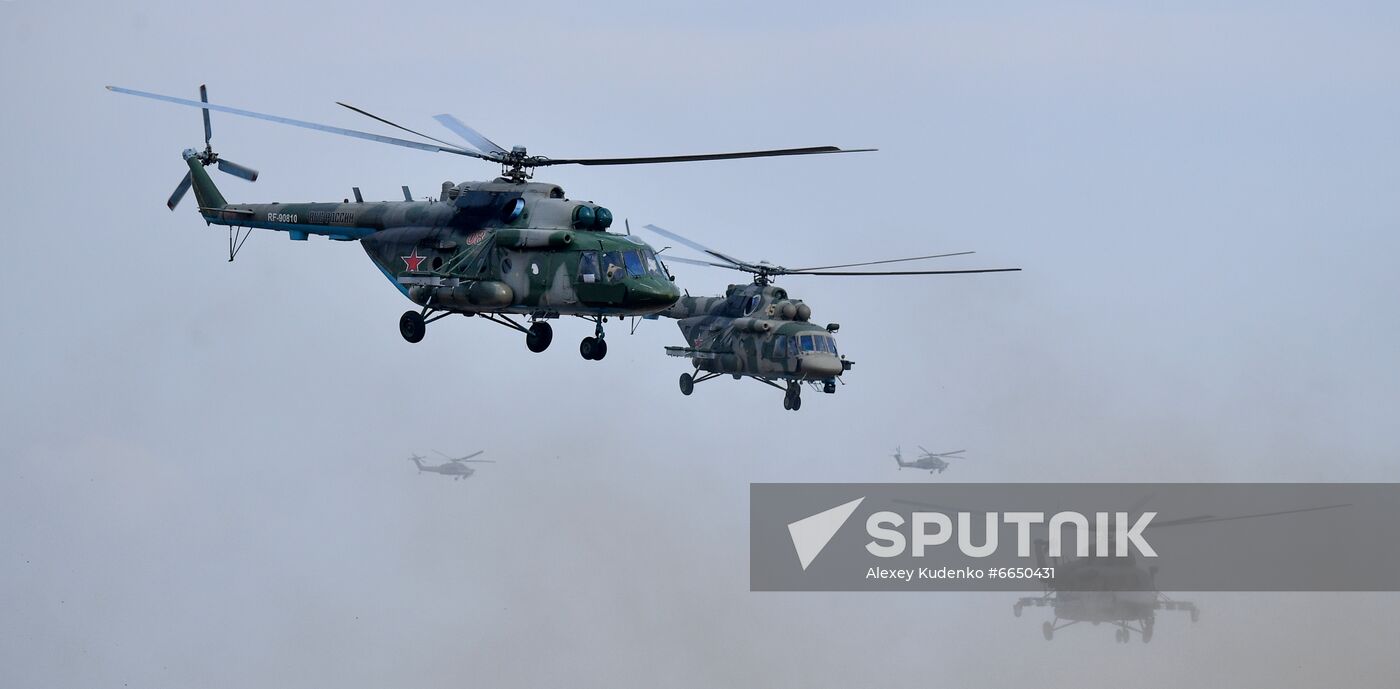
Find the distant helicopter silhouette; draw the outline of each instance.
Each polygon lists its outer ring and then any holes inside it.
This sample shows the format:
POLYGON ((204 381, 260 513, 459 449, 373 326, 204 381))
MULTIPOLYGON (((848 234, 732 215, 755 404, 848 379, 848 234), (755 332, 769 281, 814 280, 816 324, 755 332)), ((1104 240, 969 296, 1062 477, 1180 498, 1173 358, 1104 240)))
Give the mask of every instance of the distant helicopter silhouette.
POLYGON ((912 461, 907 462, 903 459, 901 450, 898 446, 893 456, 897 462, 900 469, 911 468, 927 470, 931 473, 943 473, 950 464, 945 460, 966 458, 959 456, 966 450, 959 450, 941 453, 933 453, 919 445, 923 455, 912 461))
POLYGON ((474 453, 458 458, 453 458, 435 450, 433 451, 449 461, 439 465, 424 465, 421 460, 426 458, 415 453, 409 458, 421 472, 429 472, 452 476, 454 480, 467 479, 475 473, 475 469, 465 465, 469 462, 482 463, 494 463, 494 460, 478 460, 472 458, 482 454, 485 450, 480 450, 474 453))

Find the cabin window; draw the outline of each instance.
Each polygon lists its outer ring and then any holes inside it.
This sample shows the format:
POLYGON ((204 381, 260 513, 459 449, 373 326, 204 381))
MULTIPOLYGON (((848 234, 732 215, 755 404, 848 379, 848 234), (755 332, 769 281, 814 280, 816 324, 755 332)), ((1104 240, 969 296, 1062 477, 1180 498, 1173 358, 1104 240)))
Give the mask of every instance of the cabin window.
POLYGON ((646 270, 639 254, 635 251, 628 251, 623 253, 625 263, 628 274, 635 277, 639 277, 646 274, 646 270))
POLYGON ((578 271, 581 281, 585 283, 595 283, 598 279, 598 256, 597 252, 589 251, 581 252, 578 271))
POLYGON ((800 346, 802 351, 807 352, 811 352, 815 350, 815 345, 813 335, 802 335, 800 338, 800 346))
POLYGON ((785 356, 786 354, 788 338, 786 335, 778 335, 774 337, 772 351, 774 356, 785 356))

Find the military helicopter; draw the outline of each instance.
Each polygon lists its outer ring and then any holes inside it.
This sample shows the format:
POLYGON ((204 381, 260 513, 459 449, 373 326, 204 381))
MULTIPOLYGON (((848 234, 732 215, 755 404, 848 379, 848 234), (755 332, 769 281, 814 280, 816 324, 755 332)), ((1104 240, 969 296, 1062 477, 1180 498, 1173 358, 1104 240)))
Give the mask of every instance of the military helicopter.
MULTIPOLYGON (((1135 632, 1144 644, 1153 639, 1157 611, 1163 610, 1187 613, 1192 623, 1199 621, 1200 610, 1193 602, 1175 600, 1158 590, 1155 579, 1159 566, 1140 566, 1132 554, 1122 557, 1099 556, 1048 558, 1048 541, 1037 539, 1034 546, 1038 567, 1055 567, 1055 580, 1041 579, 1045 592, 1042 596, 1020 598, 1013 606, 1013 615, 1019 618, 1026 606, 1051 608, 1055 619, 1042 623, 1042 634, 1047 641, 1053 640, 1056 631, 1081 622, 1088 622, 1093 625, 1108 624, 1115 627, 1115 642, 1128 643, 1135 632), (1056 580, 1075 582, 1072 590, 1054 586, 1056 580)), ((1151 523, 1149 529, 1276 516, 1339 508, 1348 505, 1328 505, 1271 512, 1220 517, 1204 515, 1151 523)), ((1110 552, 1114 549, 1115 537, 1111 532, 1108 539, 1110 552)))
POLYGON ((494 460, 485 460, 471 459, 482 454, 484 449, 458 458, 450 457, 434 449, 434 452, 448 461, 440 465, 426 465, 421 462, 425 457, 415 454, 409 458, 415 465, 420 473, 429 472, 452 476, 454 480, 464 479, 473 475, 476 471, 465 464, 469 462, 480 463, 494 463, 494 460))
POLYGON ((1055 620, 1043 622, 1042 632, 1046 641, 1053 640, 1056 631, 1081 622, 1088 622, 1094 625, 1105 623, 1115 626, 1115 642, 1126 644, 1136 632, 1145 644, 1153 638, 1157 610, 1188 612, 1192 623, 1198 622, 1200 611, 1193 602, 1173 600, 1155 588, 1157 566, 1141 567, 1132 556, 1120 557, 1047 558, 1048 542, 1039 538, 1034 543, 1038 567, 1054 566, 1057 578, 1078 582, 1076 590, 1058 590, 1049 580, 1042 580, 1046 593, 1040 597, 1022 597, 1013 606, 1014 616, 1021 617, 1024 606, 1051 607, 1055 620), (1091 590, 1079 590, 1086 582, 1101 582, 1102 588, 1095 587, 1091 590))
POLYGON ((974 252, 962 252, 803 268, 789 268, 765 262, 748 262, 708 248, 681 235, 654 225, 645 225, 645 229, 720 261, 709 261, 666 255, 667 262, 730 269, 754 275, 751 285, 729 285, 724 296, 708 297, 681 296, 674 304, 659 311, 658 315, 676 319, 688 345, 665 347, 668 355, 690 359, 697 373, 682 373, 679 383, 682 394, 691 395, 696 384, 727 374, 739 379, 746 377, 784 391, 783 408, 795 411, 801 408, 801 387, 805 382, 830 394, 835 393, 837 379, 855 364, 838 352, 833 335, 840 327, 834 322, 823 327, 811 323, 811 308, 771 282, 777 276, 886 276, 1015 272, 1020 268, 913 271, 845 271, 837 269, 967 255, 974 252))
POLYGON ((931 474, 935 472, 942 474, 949 465, 947 459, 959 459, 966 458, 959 456, 966 450, 960 450, 942 453, 933 453, 919 445, 923 455, 908 463, 903 460, 901 451, 898 447, 893 455, 900 469, 907 468, 926 469, 931 474))
MULTIPOLYGON (((1020 598, 1013 604, 1013 616, 1020 618, 1025 607, 1051 607, 1055 619, 1042 623, 1042 635, 1050 642, 1057 631, 1085 621, 1094 626, 1105 624, 1115 627, 1114 641, 1127 644, 1135 632, 1145 644, 1153 639, 1157 611, 1165 610, 1187 613, 1192 623, 1199 621, 1201 611, 1193 602, 1172 599, 1159 590, 1156 583, 1157 565, 1141 566, 1131 551, 1122 556, 1087 555, 1082 557, 1049 557, 1049 543, 1042 537, 1032 543, 1038 568, 1054 568, 1054 578, 1039 579, 1045 592, 1042 596, 1020 598), (1054 582, 1071 582, 1059 588, 1054 582)), ((1348 507, 1348 504, 1332 504, 1259 513, 1225 516, 1203 515, 1152 522, 1144 528, 1153 529, 1288 515, 1348 507)), ((895 498, 895 503, 948 512, 961 512, 965 509, 895 498)), ((1153 496, 1148 494, 1129 508, 1128 513, 1139 513, 1153 496)), ((1115 552, 1116 532, 1109 531, 1105 552, 1115 552)), ((1091 538, 1095 531, 1093 524, 1087 531, 1091 538)))
POLYGON ((559 185, 529 181, 537 168, 556 165, 608 166, 857 152, 832 146, 654 157, 556 159, 530 154, 521 145, 506 150, 447 113, 434 118, 466 143, 456 144, 431 137, 344 103, 339 105, 423 139, 410 140, 309 122, 210 103, 204 85, 198 101, 108 85, 109 91, 202 109, 206 147, 183 151, 188 169, 166 204, 172 211, 191 187, 205 223, 229 227, 229 261, 233 260, 254 228, 286 232, 291 240, 303 241, 313 234, 340 241, 359 241, 374 264, 419 309, 403 312, 398 325, 403 339, 415 343, 423 339, 428 324, 452 314, 477 316, 524 333, 527 347, 535 353, 546 350, 554 338, 550 320, 571 315, 595 322, 594 335, 583 339, 578 350, 584 359, 602 360, 608 352, 603 329, 606 319, 648 315, 674 304, 680 293, 653 249, 637 237, 609 232, 614 214, 599 204, 570 200, 559 185), (501 176, 489 182, 444 182, 439 197, 416 202, 405 185, 403 201, 366 203, 356 187, 355 202, 242 204, 228 203, 205 170, 209 166, 253 182, 258 172, 224 159, 212 149, 211 110, 419 150, 454 154, 500 164, 501 176))

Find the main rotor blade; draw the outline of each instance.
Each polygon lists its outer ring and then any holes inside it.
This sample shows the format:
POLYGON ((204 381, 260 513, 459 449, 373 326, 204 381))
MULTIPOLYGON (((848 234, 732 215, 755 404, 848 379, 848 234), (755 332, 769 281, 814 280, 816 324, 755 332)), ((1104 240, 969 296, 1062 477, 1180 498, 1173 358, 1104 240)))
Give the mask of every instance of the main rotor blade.
POLYGON ((335 102, 341 106, 380 122, 424 138, 455 148, 456 144, 444 141, 398 124, 359 108, 340 101, 335 102))
MULTIPOLYGON (((467 455, 459 459, 466 460, 475 457, 484 453, 484 450, 480 450, 473 453, 467 455)), ((479 461, 493 461, 491 460, 476 460, 479 461)))
POLYGON ((256 181, 258 174, 256 170, 246 167, 219 157, 217 164, 220 171, 245 179, 251 182, 256 181))
POLYGON ((192 173, 187 171, 175 190, 169 198, 167 205, 169 209, 173 211, 190 188, 192 183, 192 173))
POLYGON ((839 271, 816 272, 796 271, 777 272, 773 274, 788 275, 833 276, 889 276, 912 275, 962 274, 1009 272, 1020 272, 1021 268, 1006 268, 1002 269, 979 269, 924 271, 883 271, 879 272, 839 271))
POLYGON ((570 164, 590 166, 644 164, 706 161, 751 158, 843 153, 870 152, 879 149, 843 149, 833 146, 812 147, 735 152, 727 153, 615 158, 549 159, 540 158, 535 164, 540 166, 570 164))
POLYGON ((505 156, 508 152, 503 148, 450 114, 443 113, 434 117, 438 122, 461 137, 471 145, 482 152, 499 156, 505 156))
POLYGON ((345 136, 432 152, 445 152, 498 162, 494 158, 475 152, 453 147, 445 147, 326 125, 226 106, 205 103, 158 94, 133 90, 115 86, 106 86, 111 91, 193 107, 197 107, 314 130, 322 131, 345 136))
POLYGON ((949 257, 974 254, 974 251, 965 251, 961 252, 948 253, 915 257, 901 258, 845 264, 790 269, 797 271, 820 270, 854 267, 912 261, 949 257))
MULTIPOLYGON (((212 137, 212 133, 209 110, 206 108, 202 108, 202 114, 204 127, 206 146, 208 146, 212 137)), ((200 89, 200 100, 204 103, 208 104, 207 91, 206 85, 201 84, 200 89)))
POLYGON ((675 256, 657 256, 664 262, 671 263, 671 262, 691 265, 715 267, 737 270, 743 272, 747 272, 742 268, 732 265, 698 260, 675 256))
POLYGON ((1159 528, 1172 526, 1219 522, 1266 517, 1326 510, 1351 506, 1351 504, 1338 504, 1269 512, 1220 517, 1209 515, 1202 515, 1159 522, 1150 523, 1144 528, 1159 528))
POLYGON ((462 460, 456 460, 460 462, 481 463, 496 463, 496 460, 479 460, 466 459, 462 460))
POLYGON ((753 264, 734 258, 706 247, 694 241, 670 231, 652 224, 643 227, 648 230, 698 251, 705 253, 742 268, 747 268, 753 264))

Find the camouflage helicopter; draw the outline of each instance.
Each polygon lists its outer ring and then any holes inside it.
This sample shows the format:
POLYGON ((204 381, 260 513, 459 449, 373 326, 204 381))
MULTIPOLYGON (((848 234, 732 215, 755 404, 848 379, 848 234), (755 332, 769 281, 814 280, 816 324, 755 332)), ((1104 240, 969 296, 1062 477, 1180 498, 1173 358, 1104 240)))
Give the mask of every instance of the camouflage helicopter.
POLYGON ((962 252, 803 268, 788 268, 766 262, 749 262, 718 252, 676 233, 654 225, 646 225, 645 229, 714 258, 720 262, 690 259, 666 254, 667 262, 730 269, 754 275, 751 285, 729 285, 724 296, 708 297, 681 296, 675 304, 659 311, 657 315, 676 319, 688 345, 667 347, 668 355, 690 359, 697 373, 683 373, 678 381, 682 395, 691 395, 696 384, 728 374, 737 380, 746 377, 784 391, 783 408, 795 411, 801 409, 801 388, 804 383, 820 388, 827 394, 835 393, 838 378, 855 364, 839 353, 833 336, 840 324, 815 325, 811 322, 812 308, 771 283, 774 277, 793 275, 818 276, 887 276, 1015 272, 1020 268, 911 271, 844 271, 838 269, 967 255, 974 252, 962 252))
POLYGON ((309 122, 210 103, 203 85, 198 101, 110 86, 109 91, 202 109, 205 149, 185 149, 182 157, 189 168, 166 204, 172 211, 192 187, 205 223, 229 227, 229 261, 233 260, 254 228, 286 232, 291 240, 303 241, 313 234, 340 241, 359 241, 373 263, 419 309, 404 311, 399 322, 400 335, 412 344, 423 340, 427 324, 452 314, 477 316, 524 333, 529 350, 542 353, 553 340, 552 319, 572 315, 595 322, 594 335, 581 340, 579 350, 584 359, 602 360, 608 351, 603 329, 606 319, 653 314, 675 303, 680 293, 654 250, 638 237, 610 232, 614 214, 596 203, 570 200, 560 186, 530 181, 536 168, 557 165, 607 166, 858 152, 833 146, 653 157, 554 159, 528 153, 524 147, 503 148, 448 114, 434 118, 466 143, 450 143, 404 127, 345 103, 339 105, 423 139, 410 140, 309 122), (354 202, 241 204, 227 202, 204 168, 215 164, 222 171, 254 182, 258 172, 220 157, 211 147, 210 110, 425 151, 449 153, 501 164, 502 175, 489 182, 444 182, 439 197, 416 202, 405 185, 403 201, 364 203, 357 187, 354 202))

